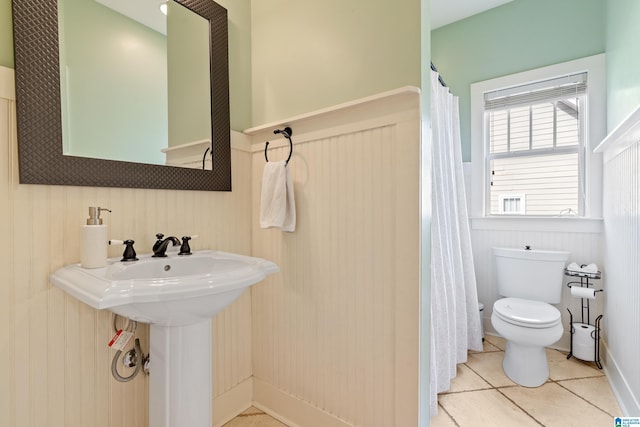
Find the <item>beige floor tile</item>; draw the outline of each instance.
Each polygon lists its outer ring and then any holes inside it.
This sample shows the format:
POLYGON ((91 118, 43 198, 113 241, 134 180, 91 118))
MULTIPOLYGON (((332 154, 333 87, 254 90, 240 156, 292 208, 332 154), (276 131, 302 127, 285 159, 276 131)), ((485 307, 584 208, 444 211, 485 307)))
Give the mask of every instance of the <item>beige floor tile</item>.
MULTIPOLYGON (((485 341, 483 341, 483 348, 482 352, 494 352, 501 351, 501 349, 492 344, 488 341, 485 338, 485 341)), ((479 353, 479 352, 471 350, 470 349, 469 353, 479 353)))
POLYGON ((514 426, 523 427, 534 426, 539 427, 539 424, 530 417, 496 390, 482 390, 462 393, 449 394, 441 396, 440 404, 451 416, 458 426, 463 427, 479 427, 514 426))
POLYGON ((265 413, 261 410, 255 407, 252 406, 250 407, 240 414, 240 416, 248 415, 263 414, 265 413))
POLYGON ((430 427, 456 427, 455 423, 452 419, 445 411, 442 407, 439 407, 437 415, 430 418, 430 424, 429 422, 430 427))
MULTIPOLYGON (((502 369, 503 353, 498 346, 504 347, 504 339, 490 336, 490 340, 485 341, 485 348, 490 350, 482 353, 470 352, 467 363, 458 365, 456 377, 452 381, 451 390, 438 396, 439 404, 438 414, 430 419, 431 427, 473 427, 513 425, 522 426, 571 427, 612 425, 613 416, 619 416, 621 412, 603 372, 592 363, 581 361, 574 358, 567 360, 565 354, 556 350, 546 349, 552 378, 559 383, 548 382, 537 388, 519 387, 507 378, 502 369), (492 385, 501 389, 490 389, 492 385)), ((285 427, 287 426, 254 407, 251 407, 223 427, 285 427)))
POLYGON ((450 389, 448 393, 467 391, 486 389, 491 388, 491 385, 484 380, 477 374, 464 364, 458 364, 457 369, 456 377, 452 380, 450 389))
POLYGON ((606 377, 599 377, 561 381, 558 384, 570 390, 593 404, 613 417, 622 415, 622 413, 618 404, 612 392, 606 377))
POLYGON ((506 340, 503 338, 491 335, 485 335, 485 342, 488 342, 499 349, 504 351, 506 347, 506 340))
POLYGON ((546 350, 550 373, 550 378, 556 381, 570 379, 585 378, 590 377, 603 376, 604 372, 598 369, 593 362, 584 362, 573 357, 567 361, 566 357, 566 353, 550 349, 546 350))
POLYGON ((481 353, 469 354, 466 365, 479 375, 492 386, 498 387, 516 384, 510 380, 503 371, 502 364, 504 356, 504 352, 490 352, 488 353, 481 353))
POLYGON ((229 422, 222 427, 286 427, 286 425, 282 423, 254 407, 251 407, 229 422))
POLYGON ((568 391, 554 383, 547 383, 537 388, 509 387, 501 390, 506 396, 546 427, 566 427, 603 426, 612 425, 613 421, 611 416, 568 391))

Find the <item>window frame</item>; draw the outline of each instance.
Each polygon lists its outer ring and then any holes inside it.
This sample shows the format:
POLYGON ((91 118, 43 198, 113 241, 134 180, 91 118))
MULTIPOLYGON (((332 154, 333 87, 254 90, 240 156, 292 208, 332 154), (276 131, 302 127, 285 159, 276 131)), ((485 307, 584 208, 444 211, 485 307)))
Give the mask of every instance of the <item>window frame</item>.
MULTIPOLYGON (((550 79, 565 75, 583 72, 587 73, 586 113, 583 120, 585 133, 582 165, 585 169, 584 178, 584 208, 581 216, 572 218, 601 218, 602 212, 602 160, 600 155, 594 154, 593 150, 606 135, 606 101, 605 55, 601 54, 480 82, 471 85, 471 147, 472 151, 471 174, 471 218, 496 218, 511 217, 508 215, 488 214, 489 180, 487 157, 488 146, 486 143, 485 124, 484 93, 488 92, 550 79)), ((513 218, 556 218, 556 215, 545 216, 535 215, 514 215, 513 218)))

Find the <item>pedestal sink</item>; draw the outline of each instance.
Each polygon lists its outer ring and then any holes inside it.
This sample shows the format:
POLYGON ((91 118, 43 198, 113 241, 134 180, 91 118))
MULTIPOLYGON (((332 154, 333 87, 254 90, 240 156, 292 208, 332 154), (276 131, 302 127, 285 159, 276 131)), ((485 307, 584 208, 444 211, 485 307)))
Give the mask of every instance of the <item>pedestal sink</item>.
POLYGON ((53 284, 83 302, 97 309, 105 309, 140 322, 150 323, 149 425, 153 427, 208 427, 212 426, 211 318, 241 295, 246 288, 262 280, 268 275, 279 271, 278 266, 267 260, 218 251, 205 250, 186 256, 175 255, 164 258, 153 258, 149 255, 141 255, 139 261, 123 263, 117 258, 111 259, 105 268, 85 269, 76 264, 59 269, 50 277, 53 284))

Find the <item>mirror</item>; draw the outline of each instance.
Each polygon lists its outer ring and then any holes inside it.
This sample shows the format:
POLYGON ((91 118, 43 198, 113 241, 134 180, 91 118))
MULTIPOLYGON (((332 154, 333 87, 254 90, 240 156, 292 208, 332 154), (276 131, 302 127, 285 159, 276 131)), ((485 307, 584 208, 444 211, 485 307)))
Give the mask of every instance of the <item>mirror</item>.
POLYGON ((227 26, 227 10, 211 0, 174 0, 178 3, 207 20, 209 24, 209 50, 211 125, 213 170, 202 170, 63 155, 63 143, 58 26, 58 8, 56 0, 47 0, 35 2, 28 0, 13 0, 19 167, 21 183, 38 184, 177 189, 231 191, 231 185, 227 26))
MULTIPOLYGON (((68 155, 154 164, 170 164, 174 150, 167 152, 167 148, 200 142, 198 156, 201 160, 211 140, 209 21, 171 0, 160 4, 158 0, 58 0, 58 11, 63 147, 63 154, 68 155), (165 5, 163 14, 159 4, 165 5)), ((202 162, 195 161, 193 167, 201 167, 202 162)))

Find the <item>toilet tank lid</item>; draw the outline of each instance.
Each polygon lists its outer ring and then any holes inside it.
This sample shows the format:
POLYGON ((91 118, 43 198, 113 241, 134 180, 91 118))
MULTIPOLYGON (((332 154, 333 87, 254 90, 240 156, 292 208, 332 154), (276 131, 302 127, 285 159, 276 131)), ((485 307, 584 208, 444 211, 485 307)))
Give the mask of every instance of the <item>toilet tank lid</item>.
POLYGON ((508 257, 510 258, 539 260, 550 261, 567 261, 570 253, 566 251, 543 250, 535 249, 505 248, 494 247, 492 249, 494 256, 508 257))

